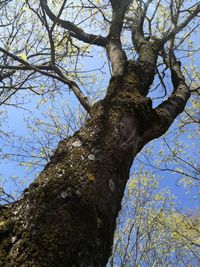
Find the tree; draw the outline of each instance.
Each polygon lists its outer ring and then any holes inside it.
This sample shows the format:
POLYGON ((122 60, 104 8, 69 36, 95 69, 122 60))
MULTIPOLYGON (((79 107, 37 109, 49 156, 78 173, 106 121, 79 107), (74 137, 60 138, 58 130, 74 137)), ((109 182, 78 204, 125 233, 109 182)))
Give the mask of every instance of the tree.
POLYGON ((132 162, 136 154, 150 141, 163 135, 171 125, 176 117, 182 112, 190 95, 190 89, 181 70, 181 63, 175 56, 176 50, 199 25, 197 18, 200 11, 200 5, 195 2, 189 7, 181 1, 171 1, 168 5, 164 2, 120 0, 103 2, 77 1, 73 4, 66 1, 50 3, 45 0, 31 1, 0 1, 1 11, 5 19, 2 24, 1 59, 1 105, 5 104, 21 90, 29 90, 36 94, 47 94, 51 86, 55 90, 62 90, 63 85, 67 85, 90 116, 81 128, 70 137, 60 141, 56 150, 41 173, 23 194, 19 200, 8 205, 1 206, 0 215, 1 246, 0 255, 1 265, 28 266, 105 266, 110 256, 117 216, 121 206, 121 202, 132 162), (112 70, 111 78, 104 98, 92 104, 83 92, 80 81, 79 56, 87 57, 91 46, 96 46, 106 51, 112 70), (162 69, 164 64, 169 71, 174 89, 170 96, 154 109, 152 106, 152 99, 147 97, 157 71, 159 77, 158 66, 162 69), (39 82, 43 84, 45 79, 48 90, 37 86, 39 82), (86 30, 89 25, 97 34, 88 33, 86 30), (80 19, 76 20, 80 10, 84 12, 80 19), (180 36, 180 33, 187 29, 187 36, 180 36), (129 32, 133 43, 127 41, 129 32), (152 34, 155 24, 157 28, 156 34, 152 34), (73 74, 69 69, 73 66, 73 74), (99 33, 104 32, 105 37, 99 33), (71 20, 65 19, 71 16, 71 20))
POLYGON ((129 183, 125 194, 123 206, 115 234, 113 249, 113 254, 109 262, 109 266, 158 266, 194 266, 198 265, 199 259, 200 244, 199 233, 199 212, 191 214, 183 213, 177 210, 174 200, 175 198, 169 190, 164 189, 160 192, 159 187, 159 179, 150 173, 144 173, 144 169, 139 169, 134 175, 129 183))

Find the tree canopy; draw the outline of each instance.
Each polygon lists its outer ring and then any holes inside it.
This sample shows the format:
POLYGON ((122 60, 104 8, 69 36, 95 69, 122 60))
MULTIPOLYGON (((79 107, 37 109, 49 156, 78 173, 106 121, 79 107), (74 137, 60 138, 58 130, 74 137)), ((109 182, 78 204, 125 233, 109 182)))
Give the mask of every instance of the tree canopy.
MULTIPOLYGON (((52 222, 53 214, 65 222, 69 212, 74 220, 83 214, 87 214, 89 208, 94 211, 87 221, 83 220, 84 229, 95 229, 91 235, 99 240, 94 246, 100 253, 91 258, 92 266, 104 266, 108 259, 111 248, 116 219, 133 159, 138 152, 150 141, 164 135, 174 122, 168 134, 163 137, 161 146, 152 150, 149 145, 136 160, 143 166, 144 175, 137 173, 137 177, 130 181, 126 194, 130 196, 128 207, 134 207, 129 215, 119 223, 113 248, 113 256, 110 260, 110 265, 114 266, 116 258, 120 258, 121 266, 132 264, 139 266, 141 262, 155 266, 162 263, 162 255, 166 256, 165 263, 174 265, 189 261, 196 253, 200 242, 194 237, 199 231, 194 216, 190 217, 175 211, 173 201, 167 202, 167 192, 157 192, 157 184, 155 176, 147 175, 148 171, 167 171, 179 174, 179 182, 189 190, 197 189, 199 182, 199 171, 197 147, 199 120, 199 62, 200 48, 198 43, 200 6, 199 1, 172 0, 168 1, 100 0, 55 1, 39 0, 5 0, 0 2, 0 109, 1 141, 0 158, 3 162, 14 161, 27 171, 25 178, 20 180, 16 171, 7 184, 15 183, 16 196, 2 185, 7 182, 2 178, 1 192, 2 208, 6 202, 11 213, 12 226, 18 221, 16 214, 21 214, 20 206, 24 207, 34 199, 35 206, 28 208, 21 218, 21 226, 12 228, 12 234, 3 226, 3 235, 10 240, 3 248, 1 257, 6 257, 6 262, 12 262, 15 257, 20 264, 40 264, 36 261, 44 257, 43 253, 35 252, 36 247, 29 249, 30 240, 34 239, 34 244, 38 244, 38 236, 44 239, 47 234, 42 226, 35 229, 36 221, 46 216, 54 204, 44 193, 53 187, 52 199, 58 194, 60 185, 62 190, 49 221, 52 222), (13 110, 23 116, 27 130, 23 130, 22 135, 13 129, 5 126, 13 110), (9 252, 12 243, 15 251, 20 247, 27 246, 27 251, 20 257, 9 252), (17 187, 25 189, 44 167, 43 171, 23 194, 17 187), (75 215, 70 209, 76 207, 77 198, 80 204, 80 211, 75 215), (66 198, 73 202, 72 206, 59 203, 66 198), (166 236, 169 231, 174 242, 170 244, 166 236), (119 243, 117 235, 121 236, 122 232, 125 244, 119 243), (171 249, 177 253, 177 257, 167 255, 171 249), (36 218, 29 217, 33 211, 40 215, 36 218), (162 237, 165 241, 166 246, 159 246, 162 237), (186 249, 186 239, 190 242, 189 250, 186 249), (191 140, 188 149, 185 144, 186 140, 191 140), (66 213, 58 208, 67 206, 66 213), (174 123, 175 118, 183 112, 180 118, 174 123), (29 237, 23 238, 24 230, 29 237), (134 256, 129 250, 134 247, 134 256), (150 193, 156 192, 155 199, 150 193), (188 234, 180 236, 184 230, 188 234), (42 207, 48 204, 43 213, 42 207), (126 230, 120 230, 123 224, 126 230), (35 255, 29 258, 33 250, 35 255), (20 202, 15 202, 21 195, 20 202), (98 224, 92 227, 93 221, 98 224), (109 218, 109 208, 112 212, 109 218), (65 175, 67 181, 62 180, 65 175), (129 218, 133 218, 132 225, 129 218), (32 232, 37 233, 34 238, 32 232), (99 264, 102 252, 102 260, 99 264)), ((74 251, 63 251, 67 245, 54 236, 56 246, 61 247, 59 257, 52 246, 49 254, 52 261, 45 264, 55 264, 57 258, 64 260, 60 264, 72 263, 71 259, 80 250, 73 239, 74 251)), ((89 266, 89 256, 82 255, 92 247, 89 238, 80 254, 84 266, 89 266)), ((72 235, 59 223, 57 232, 64 231, 70 242, 72 235)), ((82 235, 82 230, 74 224, 73 231, 82 235)), ((3 213, 1 226, 9 218, 3 213)), ((56 225, 46 223, 47 230, 56 225)), ((193 265, 200 258, 195 256, 193 265)))

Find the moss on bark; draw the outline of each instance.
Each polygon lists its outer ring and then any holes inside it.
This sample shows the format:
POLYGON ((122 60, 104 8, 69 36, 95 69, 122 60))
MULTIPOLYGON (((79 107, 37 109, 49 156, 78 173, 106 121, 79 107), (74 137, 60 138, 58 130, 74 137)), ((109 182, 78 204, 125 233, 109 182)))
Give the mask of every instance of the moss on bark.
POLYGON ((143 85, 141 69, 137 73, 133 72, 135 65, 130 61, 127 74, 119 78, 111 79, 107 96, 92 107, 91 117, 80 130, 71 137, 60 142, 57 149, 51 159, 42 172, 24 193, 21 199, 17 202, 12 204, 10 208, 2 210, 2 230, 0 250, 2 266, 62 266, 81 266, 85 267, 92 266, 105 266, 111 251, 117 215, 120 209, 124 190, 128 177, 133 158, 141 148, 142 138, 142 133, 150 120, 147 115, 147 110, 151 115, 151 101, 140 92, 143 85))

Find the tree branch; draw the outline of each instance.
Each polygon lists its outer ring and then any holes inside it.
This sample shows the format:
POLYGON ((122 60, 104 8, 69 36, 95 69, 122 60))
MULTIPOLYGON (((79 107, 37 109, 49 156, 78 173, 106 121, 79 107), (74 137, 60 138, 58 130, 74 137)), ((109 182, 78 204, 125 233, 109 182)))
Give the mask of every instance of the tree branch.
POLYGON ((145 42, 145 39, 143 29, 144 20, 149 6, 151 4, 152 0, 149 0, 145 3, 143 3, 143 9, 142 6, 142 2, 138 3, 137 5, 138 5, 135 12, 133 17, 127 17, 127 21, 131 24, 132 37, 133 45, 137 52, 142 42, 145 42))
POLYGON ((174 28, 174 23, 173 23, 171 31, 165 36, 161 40, 163 44, 164 44, 173 37, 187 26, 194 17, 198 15, 199 12, 200 14, 200 4, 199 4, 192 10, 194 11, 191 11, 189 16, 180 24, 175 27, 174 28))
POLYGON ((133 17, 128 17, 127 20, 129 21, 132 35, 132 40, 134 47, 137 52, 139 56, 138 61, 139 62, 143 64, 144 63, 149 66, 151 65, 151 71, 149 72, 155 72, 156 63, 157 61, 158 53, 162 46, 159 40, 155 38, 151 38, 151 39, 144 36, 143 27, 145 17, 150 4, 151 4, 152 0, 148 0, 144 5, 142 8, 141 3, 138 3, 138 6, 137 11, 133 17))
POLYGON ((40 0, 41 5, 42 7, 45 11, 48 16, 53 22, 58 24, 59 25, 63 28, 69 30, 71 36, 77 39, 86 43, 92 44, 100 46, 105 47, 107 42, 106 38, 105 38, 100 35, 95 35, 86 33, 84 30, 78 27, 73 23, 69 21, 65 20, 63 20, 54 15, 52 11, 50 9, 47 3, 47 0, 40 0))
POLYGON ((107 50, 110 61, 111 61, 112 67, 113 76, 119 76, 123 75, 125 70, 127 59, 126 55, 122 48, 121 39, 120 40, 122 30, 125 13, 129 4, 133 1, 131 0, 125 0, 121 1, 117 0, 116 1, 112 0, 111 2, 110 0, 112 7, 112 19, 109 31, 108 40, 107 50))
POLYGON ((89 114, 90 112, 91 105, 89 102, 87 98, 82 92, 81 90, 75 82, 67 78, 66 75, 63 74, 59 68, 55 67, 55 70, 58 75, 53 74, 55 73, 50 73, 41 69, 40 69, 17 56, 0 47, 0 52, 4 53, 5 54, 24 65, 29 69, 37 72, 44 75, 60 81, 68 85, 71 90, 73 91, 80 103, 89 114))
MULTIPOLYGON (((15 72, 15 70, 10 70, 12 71, 6 72, 4 74, 4 72, 0 74, 0 79, 1 83, 4 79, 11 77, 15 72)), ((1 66, 0 68, 1 70, 1 66)))
POLYGON ((168 61, 170 65, 171 73, 171 77, 174 88, 173 92, 169 98, 165 101, 160 104, 154 111, 155 111, 156 121, 152 127, 150 131, 151 131, 151 135, 150 140, 159 137, 166 132, 176 117, 183 111, 186 104, 190 96, 190 92, 189 88, 186 83, 183 75, 181 70, 181 66, 180 62, 177 61, 175 56, 172 51, 171 54, 170 61, 168 61))
POLYGON ((47 70, 45 71, 52 70, 52 66, 48 65, 31 65, 31 67, 22 65, 0 65, 0 69, 11 70, 32 70, 32 67, 42 70, 47 70))

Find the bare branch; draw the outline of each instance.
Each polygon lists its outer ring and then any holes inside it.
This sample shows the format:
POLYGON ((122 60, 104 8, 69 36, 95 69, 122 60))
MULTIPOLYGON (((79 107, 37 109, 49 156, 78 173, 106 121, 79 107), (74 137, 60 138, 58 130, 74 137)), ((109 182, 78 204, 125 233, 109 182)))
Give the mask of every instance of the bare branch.
POLYGON ((175 25, 173 22, 172 27, 172 28, 170 32, 165 36, 163 37, 162 41, 163 45, 165 43, 173 37, 182 30, 189 24, 191 20, 195 18, 195 16, 197 16, 200 12, 200 4, 199 4, 192 10, 194 11, 189 11, 190 13, 190 15, 180 24, 176 26, 175 25))
POLYGON ((69 86, 69 87, 74 93, 83 107, 84 107, 87 112, 90 113, 90 108, 91 106, 88 100, 81 91, 77 84, 73 81, 69 79, 56 67, 55 68, 57 75, 42 70, 33 65, 29 64, 28 62, 13 54, 0 47, 0 51, 5 54, 24 65, 28 68, 28 69, 33 70, 39 73, 60 81, 69 86))
MULTIPOLYGON (((148 39, 144 34, 143 28, 144 26, 144 21, 150 4, 151 4, 152 0, 149 0, 145 3, 142 2, 138 4, 137 12, 134 12, 134 13, 133 17, 127 17, 127 20, 130 25, 131 30, 132 34, 132 41, 135 49, 139 55, 138 62, 148 64, 146 65, 151 65, 151 73, 155 72, 155 69, 159 50, 163 47, 162 46, 160 40, 155 37, 151 37, 151 21, 155 15, 156 14, 153 14, 151 19, 148 20, 148 27, 150 28, 149 33, 150 35, 148 39)), ((156 8, 157 10, 157 5, 156 8)))
MULTIPOLYGON (((52 66, 46 65, 31 65, 31 67, 22 65, 0 65, 0 69, 11 70, 32 70, 32 67, 42 70, 47 70, 45 71, 52 70, 52 66)), ((12 74, 14 74, 13 72, 12 74)), ((4 78, 6 78, 5 76, 4 78)))
POLYGON ((110 0, 113 10, 126 9, 128 5, 133 1, 131 0, 110 0))
MULTIPOLYGON (((11 77, 15 72, 14 70, 8 72, 4 72, 0 71, 2 72, 0 75, 0 81, 2 81, 7 78, 11 77)), ((4 69, 3 67, 2 70, 4 69)))
POLYGON ((73 23, 69 21, 60 19, 59 17, 55 16, 51 10, 50 9, 47 3, 47 0, 40 0, 41 5, 42 7, 45 11, 48 16, 54 23, 55 25, 56 23, 59 25, 63 28, 69 30, 71 36, 77 39, 86 43, 92 44, 100 46, 105 47, 107 42, 105 38, 100 35, 95 35, 86 33, 84 30, 78 27, 73 23))
POLYGON ((153 126, 151 130, 151 137, 154 138, 161 136, 170 126, 176 117, 183 111, 188 99, 189 99, 190 95, 190 91, 185 81, 185 79, 182 73, 181 68, 180 62, 177 61, 175 56, 172 51, 171 54, 172 52, 170 59, 168 62, 169 65, 171 70, 171 77, 174 88, 174 90, 171 96, 165 101, 160 104, 155 110, 155 116, 157 117, 157 121, 156 122, 153 126))
POLYGON ((87 98, 82 92, 80 88, 78 86, 74 81, 68 79, 66 76, 59 68, 55 67, 55 70, 58 75, 64 80, 62 81, 67 81, 65 82, 69 87, 72 91, 73 91, 80 103, 88 113, 90 113, 91 105, 87 98))
POLYGON ((125 13, 129 4, 133 1, 131 0, 116 1, 112 0, 114 1, 110 1, 113 9, 112 14, 112 21, 111 23, 109 32, 107 49, 108 55, 112 65, 113 76, 119 76, 124 74, 126 64, 127 60, 126 55, 122 48, 121 39, 120 40, 122 29, 125 13))

